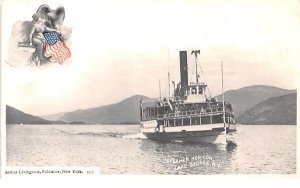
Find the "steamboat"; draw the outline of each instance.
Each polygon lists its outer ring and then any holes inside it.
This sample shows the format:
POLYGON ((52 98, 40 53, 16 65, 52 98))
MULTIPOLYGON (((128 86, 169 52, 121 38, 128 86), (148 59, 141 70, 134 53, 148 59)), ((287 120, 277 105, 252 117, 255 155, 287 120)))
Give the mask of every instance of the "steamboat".
MULTIPOLYGON (((189 82, 188 77, 187 51, 179 51, 180 63, 180 81, 175 89, 175 81, 172 82, 174 87, 173 96, 164 98, 154 99, 141 99, 140 104, 140 130, 147 138, 155 140, 164 141, 196 142, 215 143, 226 143, 227 138, 229 133, 236 131, 236 125, 234 117, 234 112, 230 103, 224 101, 223 80, 223 64, 222 67, 222 102, 218 102, 216 98, 213 98, 207 94, 208 87, 204 78, 198 72, 198 55, 200 54, 200 50, 193 50, 190 54, 195 56, 196 78, 193 82, 189 82)), ((169 89, 170 87, 170 79, 169 81, 169 89)))

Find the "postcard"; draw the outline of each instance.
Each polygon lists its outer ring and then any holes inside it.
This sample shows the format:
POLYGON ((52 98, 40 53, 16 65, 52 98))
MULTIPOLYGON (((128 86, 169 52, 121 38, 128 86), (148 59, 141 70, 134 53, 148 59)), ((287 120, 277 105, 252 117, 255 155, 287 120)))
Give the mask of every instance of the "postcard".
POLYGON ((127 0, 89 0, 80 2, 64 0, 21 0, 7 1, 2 2, 1 33, 1 178, 65 176, 98 177, 108 175, 203 175, 279 175, 285 177, 296 177, 298 169, 297 162, 298 145, 297 138, 297 89, 299 85, 300 33, 300 1, 293 0, 283 1, 227 1, 189 0, 185 1, 127 0))

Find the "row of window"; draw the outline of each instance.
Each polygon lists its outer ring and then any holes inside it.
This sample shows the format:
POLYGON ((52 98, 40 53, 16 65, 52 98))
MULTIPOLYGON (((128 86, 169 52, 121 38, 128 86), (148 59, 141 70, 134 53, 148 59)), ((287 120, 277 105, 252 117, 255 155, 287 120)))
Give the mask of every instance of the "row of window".
MULTIPOLYGON (((221 123, 223 123, 223 116, 221 115, 217 115, 213 116, 195 117, 190 118, 174 119, 164 120, 160 120, 158 121, 158 125, 164 125, 165 127, 182 126, 196 125, 221 123)), ((229 117, 226 117, 225 120, 226 123, 233 123, 233 118, 229 117)))

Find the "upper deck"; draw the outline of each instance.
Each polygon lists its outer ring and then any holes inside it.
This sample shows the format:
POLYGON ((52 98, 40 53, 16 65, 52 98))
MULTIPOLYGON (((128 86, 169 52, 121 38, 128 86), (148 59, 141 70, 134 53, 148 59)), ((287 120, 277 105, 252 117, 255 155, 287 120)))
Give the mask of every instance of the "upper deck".
MULTIPOLYGON (((223 103, 215 100, 211 100, 203 102, 191 102, 187 100, 179 100, 175 101, 171 100, 164 98, 166 99, 160 100, 161 99, 146 101, 141 100, 141 120, 143 121, 154 120, 158 120, 171 118, 199 117, 208 116, 223 115, 223 103)), ((225 102, 225 113, 233 117, 234 113, 230 104, 225 102)))

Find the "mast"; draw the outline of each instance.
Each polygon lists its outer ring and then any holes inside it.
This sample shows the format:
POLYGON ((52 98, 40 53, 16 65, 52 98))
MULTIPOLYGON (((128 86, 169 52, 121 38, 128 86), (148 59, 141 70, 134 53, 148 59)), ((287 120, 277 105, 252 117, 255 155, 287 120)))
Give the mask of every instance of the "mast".
POLYGON ((172 81, 173 87, 173 98, 174 102, 176 97, 175 96, 175 83, 176 82, 172 81))
POLYGON ((225 115, 225 108, 224 93, 224 88, 223 73, 223 62, 221 62, 222 77, 222 96, 223 110, 223 121, 224 125, 225 135, 226 137, 227 132, 226 128, 225 115))
POLYGON ((168 52, 168 96, 170 100, 170 80, 169 67, 169 49, 168 52))
POLYGON ((161 99, 161 89, 160 78, 159 80, 159 89, 160 101, 161 99))
POLYGON ((168 94, 170 100, 170 75, 168 71, 168 94))
POLYGON ((195 53, 195 57, 196 69, 196 82, 198 85, 198 74, 197 61, 197 53, 195 53))

